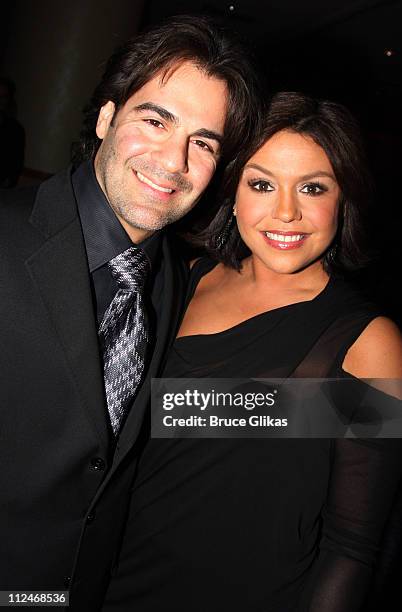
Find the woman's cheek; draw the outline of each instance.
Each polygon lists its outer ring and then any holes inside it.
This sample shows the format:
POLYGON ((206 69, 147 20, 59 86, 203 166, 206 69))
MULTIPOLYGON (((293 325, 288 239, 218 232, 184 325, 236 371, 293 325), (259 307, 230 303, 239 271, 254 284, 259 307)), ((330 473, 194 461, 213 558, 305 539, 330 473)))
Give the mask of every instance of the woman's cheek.
POLYGON ((338 205, 332 202, 328 202, 326 206, 317 207, 315 214, 316 224, 321 227, 337 227, 338 223, 338 205))
POLYGON ((263 202, 262 199, 256 199, 252 194, 248 194, 247 199, 243 198, 238 200, 236 205, 237 217, 239 221, 247 225, 254 225, 269 214, 269 207, 267 201, 263 202))

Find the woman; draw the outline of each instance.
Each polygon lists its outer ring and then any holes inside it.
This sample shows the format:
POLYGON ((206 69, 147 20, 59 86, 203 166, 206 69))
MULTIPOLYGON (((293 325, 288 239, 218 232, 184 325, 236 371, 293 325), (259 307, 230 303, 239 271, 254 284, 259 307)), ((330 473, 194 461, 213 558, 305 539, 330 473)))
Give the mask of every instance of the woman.
MULTIPOLYGON (((356 129, 348 112, 336 104, 315 101, 298 94, 282 93, 273 98, 264 129, 250 150, 242 152, 235 166, 227 171, 225 204, 208 232, 212 256, 198 260, 193 267, 187 310, 162 377, 316 377, 401 378, 401 340, 396 326, 342 280, 342 272, 362 263, 361 220, 367 196, 368 181, 356 129)), ((126 571, 141 572, 150 589, 140 594, 147 610, 169 609, 178 611, 349 612, 360 610, 370 583, 382 532, 400 475, 400 452, 398 440, 304 439, 225 439, 149 440, 141 459, 133 499, 137 512, 126 536, 132 538, 132 554, 142 560, 141 566, 126 571)))

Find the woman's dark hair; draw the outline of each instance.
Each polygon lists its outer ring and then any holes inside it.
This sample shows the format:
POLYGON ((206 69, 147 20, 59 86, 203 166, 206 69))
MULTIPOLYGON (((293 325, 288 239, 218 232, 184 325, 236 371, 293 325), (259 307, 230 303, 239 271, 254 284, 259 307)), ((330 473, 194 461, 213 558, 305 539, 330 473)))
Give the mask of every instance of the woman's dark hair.
POLYGON ((102 79, 96 88, 88 105, 84 110, 84 119, 80 142, 73 153, 73 162, 76 167, 82 160, 94 158, 101 141, 98 138, 95 130, 100 108, 109 101, 115 102, 115 115, 129 98, 160 72, 165 79, 173 67, 185 61, 192 62, 209 76, 226 82, 228 90, 228 110, 225 127, 222 155, 227 162, 245 141, 246 143, 252 133, 252 127, 259 110, 259 96, 257 92, 257 78, 242 46, 227 34, 225 30, 206 17, 184 15, 170 18, 162 25, 142 33, 131 39, 115 51, 108 61, 102 79))
POLYGON ((250 252, 242 240, 232 217, 232 210, 238 185, 245 164, 263 144, 279 131, 286 130, 309 136, 325 151, 331 164, 341 192, 339 208, 338 230, 333 242, 328 249, 323 260, 324 269, 329 273, 353 271, 368 263, 369 259, 365 243, 366 233, 364 223, 371 195, 371 179, 367 167, 359 129, 353 117, 345 107, 329 101, 314 99, 300 93, 288 92, 280 92, 273 97, 263 120, 263 128, 256 135, 250 146, 242 149, 237 157, 225 170, 221 195, 222 205, 217 214, 204 232, 202 239, 212 257, 238 270, 241 268, 241 260, 250 252))

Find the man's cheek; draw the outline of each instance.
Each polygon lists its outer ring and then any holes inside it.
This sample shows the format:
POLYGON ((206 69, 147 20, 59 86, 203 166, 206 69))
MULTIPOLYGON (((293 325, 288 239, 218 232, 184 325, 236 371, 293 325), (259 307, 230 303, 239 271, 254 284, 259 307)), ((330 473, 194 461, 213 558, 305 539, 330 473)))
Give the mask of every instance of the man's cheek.
POLYGON ((117 145, 117 149, 120 155, 124 153, 124 157, 129 157, 141 155, 149 152, 150 146, 149 139, 145 138, 145 137, 141 130, 137 128, 131 128, 129 132, 121 135, 118 139, 117 145))
POLYGON ((214 159, 210 159, 199 170, 197 174, 194 178, 193 183, 194 185, 198 185, 200 190, 204 190, 208 185, 214 174, 216 169, 216 162, 214 159))

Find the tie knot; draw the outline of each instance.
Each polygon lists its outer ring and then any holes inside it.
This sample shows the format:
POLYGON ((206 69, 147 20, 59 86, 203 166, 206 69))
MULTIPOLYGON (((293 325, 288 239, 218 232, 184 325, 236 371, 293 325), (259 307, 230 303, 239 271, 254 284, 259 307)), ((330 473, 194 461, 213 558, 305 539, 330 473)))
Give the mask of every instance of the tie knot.
POLYGON ((119 289, 127 291, 140 291, 144 287, 150 268, 149 261, 145 253, 140 247, 132 246, 122 253, 113 258, 108 265, 113 277, 116 281, 119 289))

